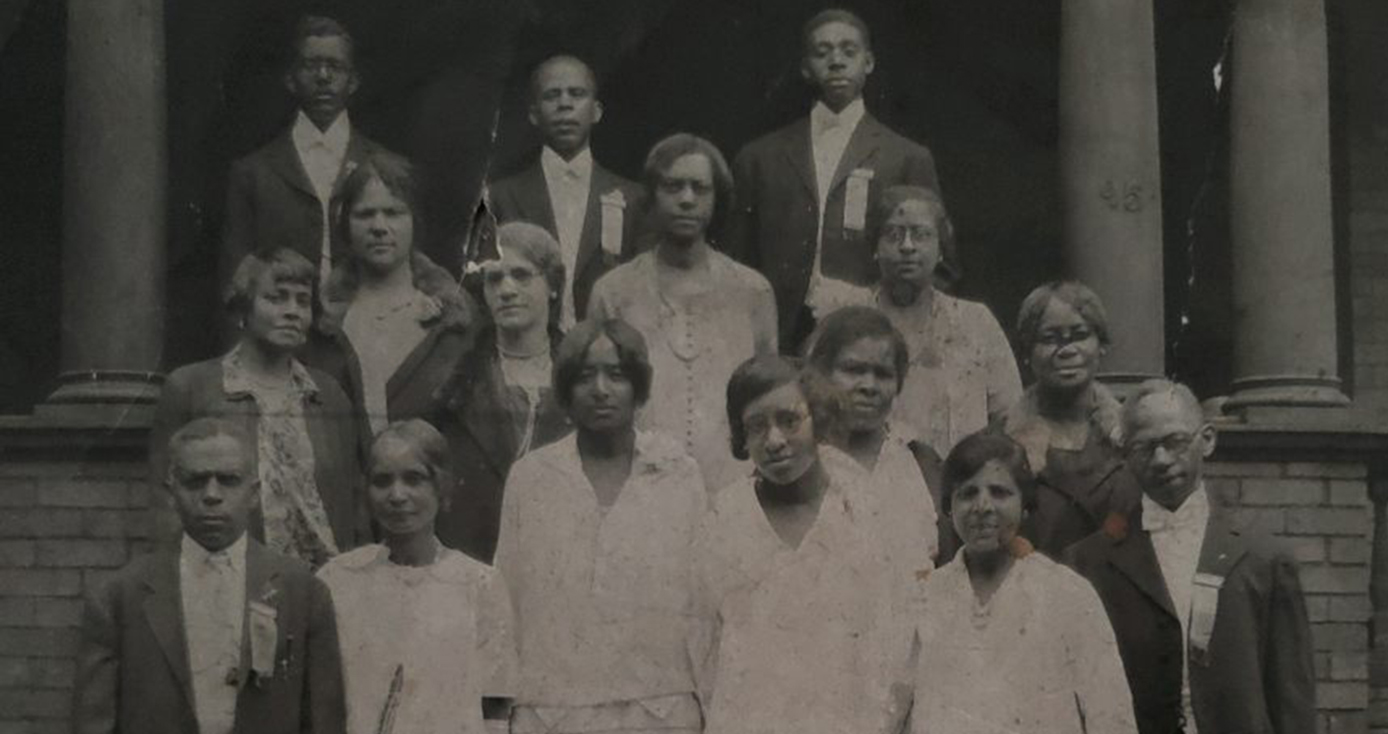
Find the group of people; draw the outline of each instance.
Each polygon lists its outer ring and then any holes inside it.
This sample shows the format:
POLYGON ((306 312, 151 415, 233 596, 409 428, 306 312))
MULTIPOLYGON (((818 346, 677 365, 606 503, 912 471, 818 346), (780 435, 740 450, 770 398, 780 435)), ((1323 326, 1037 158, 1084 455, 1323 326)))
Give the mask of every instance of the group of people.
POLYGON ((820 92, 810 117, 752 143, 729 165, 711 142, 682 132, 653 145, 637 185, 597 165, 587 143, 602 114, 594 72, 573 56, 550 57, 532 73, 530 118, 546 142, 534 166, 488 186, 496 237, 458 280, 415 247, 424 229, 411 165, 351 129, 345 107, 356 85, 351 35, 331 18, 304 18, 284 82, 301 106, 290 131, 232 167, 225 249, 229 352, 168 376, 151 436, 151 469, 183 523, 181 541, 136 560, 88 600, 78 664, 75 716, 79 732, 550 733, 645 732, 942 734, 1312 732, 1315 709, 1309 628, 1294 561, 1273 541, 1237 529, 1201 481, 1216 435, 1183 385, 1154 379, 1120 402, 1095 377, 1111 336, 1104 308, 1092 290, 1074 281, 1042 284, 1023 301, 1011 342, 987 307, 946 293, 960 273, 952 228, 928 150, 879 124, 863 109, 862 86, 875 65, 868 28, 851 12, 828 9, 805 24, 803 74, 820 92), (1012 342, 1033 379, 1023 390, 1012 342))

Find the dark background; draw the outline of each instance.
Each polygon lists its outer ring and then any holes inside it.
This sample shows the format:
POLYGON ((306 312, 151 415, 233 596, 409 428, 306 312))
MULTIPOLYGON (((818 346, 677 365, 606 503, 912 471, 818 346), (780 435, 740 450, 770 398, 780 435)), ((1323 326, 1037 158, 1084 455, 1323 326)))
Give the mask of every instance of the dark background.
MULTIPOLYGON (((594 153, 606 166, 634 178, 648 146, 671 131, 686 130, 710 137, 730 158, 743 144, 806 113, 811 97, 798 72, 800 25, 827 3, 796 0, 529 0, 343 0, 336 2, 169 0, 166 5, 170 161, 168 326, 165 368, 213 355, 216 284, 213 275, 227 165, 281 132, 293 112, 279 79, 293 21, 304 11, 326 12, 344 21, 356 36, 362 84, 352 105, 353 125, 416 161, 427 181, 425 213, 432 234, 424 248, 448 265, 456 265, 457 241, 485 175, 509 172, 526 163, 538 143, 525 118, 527 74, 537 61, 560 50, 586 58, 600 75, 606 115, 594 134, 594 153)), ((966 269, 959 293, 986 301, 1007 328, 1023 295, 1036 284, 1062 275, 1057 170, 1059 0, 902 0, 895 2, 845 2, 871 25, 877 63, 866 93, 868 107, 884 122, 933 149, 966 269)), ((1156 0, 1166 266, 1168 367, 1205 395, 1226 391, 1230 375, 1225 113, 1211 73, 1225 49, 1230 9, 1220 0, 1156 0)), ((23 411, 45 396, 58 369, 64 3, 60 0, 7 0, 25 6, 0 52, 0 223, 0 411, 23 411)))

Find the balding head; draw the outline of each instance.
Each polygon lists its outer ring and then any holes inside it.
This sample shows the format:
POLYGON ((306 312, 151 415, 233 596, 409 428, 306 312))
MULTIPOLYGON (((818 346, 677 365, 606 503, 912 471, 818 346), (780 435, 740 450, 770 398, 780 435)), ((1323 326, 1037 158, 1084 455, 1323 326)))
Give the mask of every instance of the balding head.
POLYGON ((1204 419, 1199 401, 1190 389, 1183 385, 1166 380, 1151 380, 1141 384, 1125 403, 1122 414, 1123 438, 1129 466, 1147 496, 1159 504, 1174 511, 1200 486, 1203 472, 1203 461, 1212 454, 1215 446, 1214 427, 1204 419))

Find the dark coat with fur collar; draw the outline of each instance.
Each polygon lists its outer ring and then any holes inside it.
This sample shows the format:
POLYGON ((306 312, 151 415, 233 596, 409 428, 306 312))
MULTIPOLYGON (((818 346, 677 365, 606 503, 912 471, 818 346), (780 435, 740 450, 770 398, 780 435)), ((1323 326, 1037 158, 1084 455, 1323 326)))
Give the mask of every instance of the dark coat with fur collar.
MULTIPOLYGON (((387 410, 391 421, 422 417, 429 413, 435 394, 451 375, 458 360, 468 349, 481 321, 478 307, 452 276, 422 253, 416 251, 410 256, 414 287, 440 303, 440 314, 423 324, 429 329, 425 337, 404 360, 386 384, 387 410)), ((323 371, 337 379, 360 413, 363 409, 363 390, 361 369, 356 351, 341 326, 356 291, 356 275, 350 263, 336 268, 325 289, 323 310, 307 343, 299 356, 304 363, 323 371)))

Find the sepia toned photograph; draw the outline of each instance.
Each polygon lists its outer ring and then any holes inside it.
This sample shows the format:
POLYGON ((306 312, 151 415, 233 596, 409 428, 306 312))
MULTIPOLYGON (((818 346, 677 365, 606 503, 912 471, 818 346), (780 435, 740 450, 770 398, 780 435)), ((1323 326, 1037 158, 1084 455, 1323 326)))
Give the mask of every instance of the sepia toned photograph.
POLYGON ((1388 734, 1388 56, 1388 3, 1377 0, 0 0, 0 540, 0 734, 1388 734))

